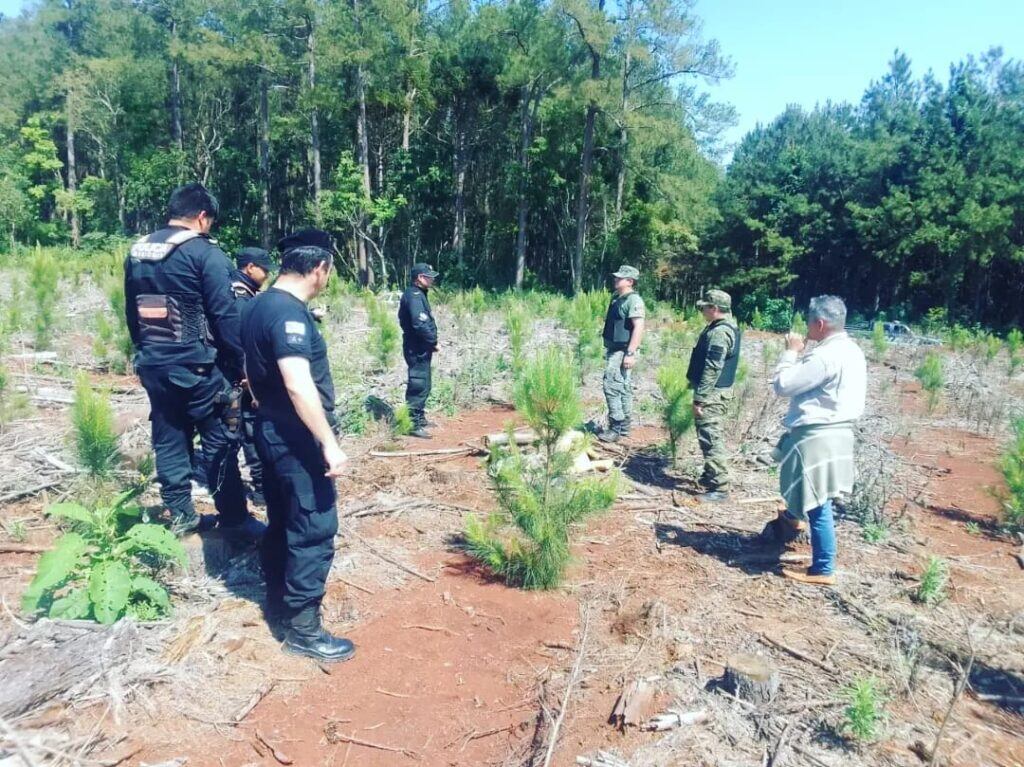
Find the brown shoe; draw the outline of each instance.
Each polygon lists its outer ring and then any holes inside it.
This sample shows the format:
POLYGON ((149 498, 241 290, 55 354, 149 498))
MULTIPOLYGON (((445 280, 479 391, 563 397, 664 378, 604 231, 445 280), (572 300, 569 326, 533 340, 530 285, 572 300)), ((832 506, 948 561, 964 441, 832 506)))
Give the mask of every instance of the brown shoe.
POLYGON ((835 584, 836 579, 834 574, 827 575, 821 574, 811 574, 809 570, 795 570, 787 568, 783 568, 782 575, 785 578, 811 585, 830 586, 835 584))

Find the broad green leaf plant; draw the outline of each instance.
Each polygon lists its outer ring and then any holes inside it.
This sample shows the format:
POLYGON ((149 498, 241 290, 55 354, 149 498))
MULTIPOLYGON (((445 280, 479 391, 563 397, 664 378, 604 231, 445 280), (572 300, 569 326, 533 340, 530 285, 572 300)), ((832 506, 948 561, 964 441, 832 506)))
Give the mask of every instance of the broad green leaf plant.
POLYGON ((22 598, 22 608, 26 613, 64 619, 91 619, 103 624, 111 624, 126 616, 148 621, 170 613, 171 601, 166 589, 156 578, 172 563, 185 564, 186 556, 183 546, 166 527, 142 521, 142 509, 134 502, 143 489, 138 486, 123 493, 109 506, 90 508, 77 503, 55 503, 46 508, 46 514, 67 524, 68 529, 40 559, 36 574, 22 598))

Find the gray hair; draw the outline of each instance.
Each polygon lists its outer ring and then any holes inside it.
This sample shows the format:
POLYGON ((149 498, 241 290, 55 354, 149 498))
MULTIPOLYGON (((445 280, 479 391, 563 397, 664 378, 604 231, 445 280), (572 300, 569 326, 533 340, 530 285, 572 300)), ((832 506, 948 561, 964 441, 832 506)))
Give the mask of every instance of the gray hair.
POLYGON ((809 306, 809 319, 820 319, 828 326, 834 330, 842 330, 845 326, 847 311, 845 303, 840 297, 832 295, 823 295, 811 299, 809 306))

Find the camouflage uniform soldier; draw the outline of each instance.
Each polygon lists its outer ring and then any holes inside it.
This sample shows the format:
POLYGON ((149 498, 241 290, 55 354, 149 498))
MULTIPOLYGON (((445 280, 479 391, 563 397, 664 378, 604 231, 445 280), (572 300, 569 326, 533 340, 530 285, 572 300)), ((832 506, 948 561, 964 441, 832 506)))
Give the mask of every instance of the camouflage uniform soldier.
POLYGON ((631 371, 635 364, 637 350, 643 337, 646 311, 642 298, 634 291, 640 273, 635 267, 623 265, 613 274, 615 291, 606 316, 603 334, 606 353, 606 365, 603 380, 603 387, 608 409, 608 427, 597 436, 604 442, 614 442, 629 435, 631 426, 632 388, 631 371))
POLYGON ((687 378, 694 392, 693 408, 699 444, 705 460, 703 473, 699 481, 706 491, 701 497, 708 501, 719 501, 728 498, 729 471, 724 439, 724 428, 739 360, 741 334, 731 316, 731 296, 721 290, 708 290, 697 304, 708 324, 700 336, 691 356, 687 378))

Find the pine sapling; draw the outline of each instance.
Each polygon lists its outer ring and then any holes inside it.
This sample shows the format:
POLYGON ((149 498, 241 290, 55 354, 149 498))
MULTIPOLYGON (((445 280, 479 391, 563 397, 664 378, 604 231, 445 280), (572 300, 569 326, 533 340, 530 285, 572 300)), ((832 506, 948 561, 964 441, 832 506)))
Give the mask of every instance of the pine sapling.
POLYGON ((369 337, 369 347, 379 370, 383 371, 390 368, 398 349, 400 338, 400 329, 396 320, 388 310, 384 303, 371 294, 366 296, 366 306, 368 313, 371 330, 369 337))
POLYGON ((118 436, 114 427, 114 414, 106 394, 95 391, 87 377, 83 374, 76 382, 75 394, 71 415, 74 428, 76 450, 80 464, 93 476, 106 476, 115 465, 118 455, 118 436))
POLYGON ((1003 454, 1000 466, 1007 490, 1002 500, 1003 506, 1003 521, 1006 526, 1015 530, 1024 530, 1024 418, 1019 418, 1013 421, 1013 439, 1003 454))
POLYGON ((678 461, 679 444, 683 436, 692 429, 694 424, 693 409, 693 394, 686 377, 686 366, 681 360, 675 359, 660 367, 657 372, 656 379, 664 401, 662 412, 662 422, 669 434, 669 443, 674 467, 678 461))
POLYGON ((922 572, 917 589, 914 594, 915 601, 928 605, 938 604, 946 599, 946 588, 949 576, 948 565, 944 559, 931 554, 922 572))
POLYGON ((864 743, 873 742, 879 738, 886 716, 884 707, 885 699, 877 681, 871 677, 855 679, 850 685, 843 690, 843 696, 847 703, 844 713, 844 722, 843 729, 846 734, 856 741, 864 743))
POLYGON ((876 360, 880 361, 884 359, 887 353, 889 344, 885 332, 883 323, 877 320, 873 325, 871 341, 876 360))
POLYGON ((933 413, 937 405, 945 381, 942 360, 936 352, 929 352, 915 371, 915 375, 926 394, 926 403, 928 412, 933 413))

